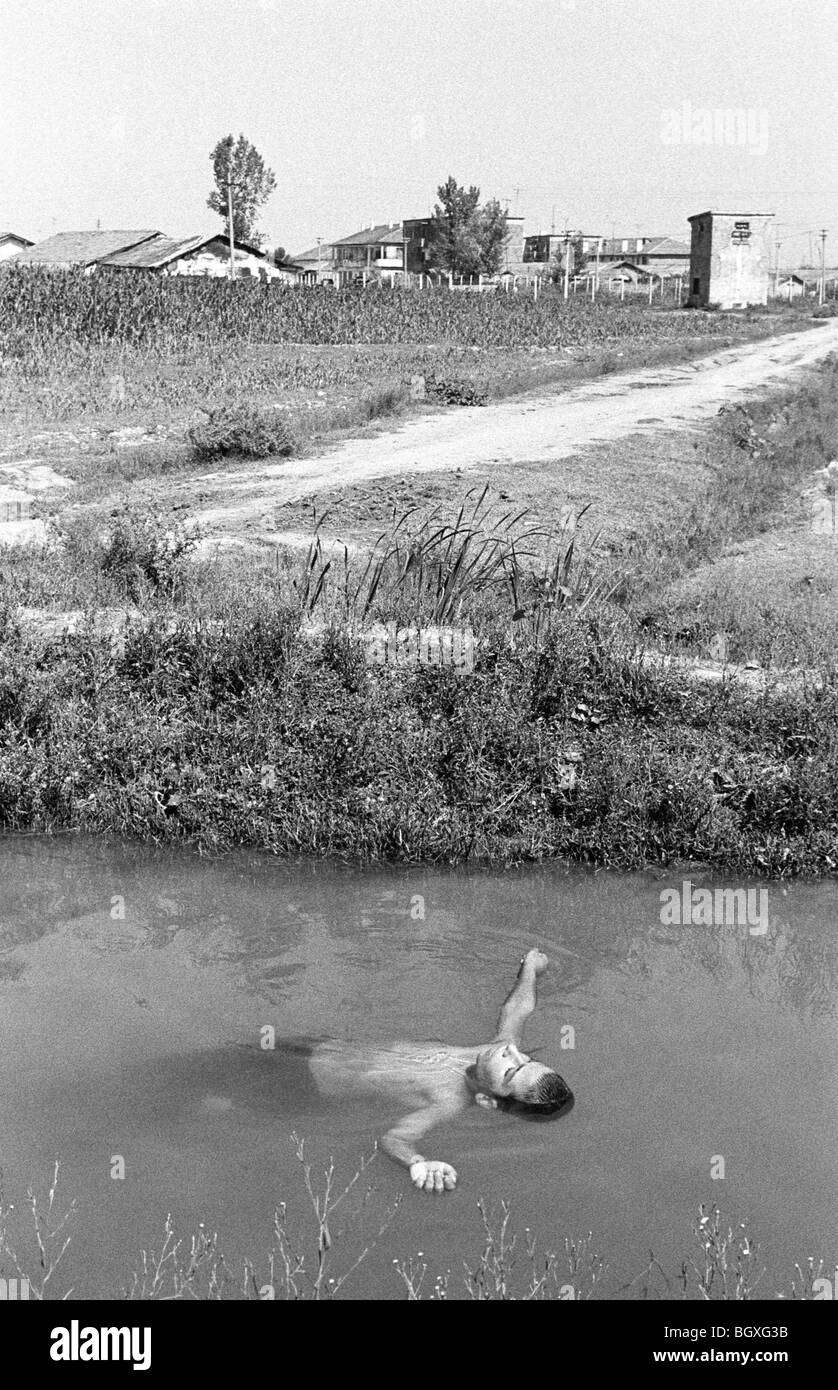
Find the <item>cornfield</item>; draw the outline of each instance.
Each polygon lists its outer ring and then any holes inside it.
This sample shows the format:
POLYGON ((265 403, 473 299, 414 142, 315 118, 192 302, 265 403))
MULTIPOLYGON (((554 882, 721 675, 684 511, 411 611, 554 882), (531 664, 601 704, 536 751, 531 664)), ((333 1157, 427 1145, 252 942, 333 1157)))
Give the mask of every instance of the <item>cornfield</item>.
MULTIPOLYGON (((673 342, 697 335, 695 315, 646 309, 638 306, 596 305, 547 292, 536 301, 522 295, 459 295, 444 289, 425 290, 366 288, 329 290, 208 279, 190 280, 120 272, 53 271, 10 265, 0 270, 0 355, 32 366, 59 351, 88 351, 94 347, 131 346, 176 351, 199 344, 412 345, 470 348, 587 348, 610 342, 673 342)), ((731 330, 726 315, 700 316, 701 334, 725 334, 731 330)))

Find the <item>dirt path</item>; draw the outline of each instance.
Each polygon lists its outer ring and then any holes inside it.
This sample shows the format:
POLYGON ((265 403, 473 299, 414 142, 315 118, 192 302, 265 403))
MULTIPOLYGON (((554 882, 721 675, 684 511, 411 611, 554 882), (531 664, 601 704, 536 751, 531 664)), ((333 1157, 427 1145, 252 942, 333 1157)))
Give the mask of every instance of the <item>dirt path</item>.
POLYGON ((722 404, 734 402, 758 391, 784 387, 804 369, 838 348, 838 321, 832 320, 820 327, 726 350, 695 362, 608 377, 568 391, 545 392, 492 405, 423 415, 406 420, 399 428, 370 438, 349 440, 317 456, 206 474, 193 478, 183 497, 190 520, 198 521, 206 538, 250 541, 285 538, 274 519, 274 508, 336 486, 346 487, 366 480, 419 472, 462 470, 566 459, 601 441, 611 441, 635 434, 687 428, 715 415, 722 404), (189 505, 189 493, 214 492, 212 506, 189 505))

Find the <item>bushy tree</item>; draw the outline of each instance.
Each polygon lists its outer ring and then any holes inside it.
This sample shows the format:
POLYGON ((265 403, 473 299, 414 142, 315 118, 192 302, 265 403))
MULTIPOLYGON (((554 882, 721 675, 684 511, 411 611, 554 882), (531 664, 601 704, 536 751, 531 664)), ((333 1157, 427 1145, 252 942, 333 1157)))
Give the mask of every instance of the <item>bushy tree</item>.
POLYGON ((228 236, 228 181, 232 183, 233 207, 233 238, 260 247, 264 236, 255 229, 259 210, 276 187, 275 175, 252 144, 241 134, 236 142, 231 134, 219 141, 210 155, 216 185, 207 201, 208 207, 222 217, 228 236))
POLYGON ((439 201, 435 206, 430 244, 430 266, 462 277, 497 273, 501 267, 507 234, 507 215, 495 199, 480 206, 480 189, 473 185, 467 189, 450 176, 437 190, 439 201))
POLYGON ((479 235, 481 250, 481 270, 483 274, 496 275, 503 268, 504 250, 508 235, 508 215, 497 200, 490 200, 482 208, 479 213, 480 230, 479 235))

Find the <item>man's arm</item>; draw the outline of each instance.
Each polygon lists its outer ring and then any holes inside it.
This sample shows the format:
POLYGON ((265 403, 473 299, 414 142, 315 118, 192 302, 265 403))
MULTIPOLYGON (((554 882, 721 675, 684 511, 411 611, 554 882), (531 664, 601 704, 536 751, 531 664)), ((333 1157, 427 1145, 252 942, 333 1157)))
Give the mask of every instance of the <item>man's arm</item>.
POLYGON ((531 949, 522 960, 515 983, 502 1006, 498 1022, 497 1038, 508 1040, 520 1046, 525 1023, 536 1009, 536 978, 547 968, 548 958, 537 949, 531 949))
POLYGON ((440 1192, 453 1189, 457 1179, 456 1170, 446 1162, 426 1159, 418 1150, 418 1141, 435 1125, 462 1111, 462 1101, 456 1098, 450 1098, 433 1104, 405 1116, 382 1137, 379 1144, 382 1150, 409 1169, 411 1180, 416 1187, 429 1192, 440 1192))

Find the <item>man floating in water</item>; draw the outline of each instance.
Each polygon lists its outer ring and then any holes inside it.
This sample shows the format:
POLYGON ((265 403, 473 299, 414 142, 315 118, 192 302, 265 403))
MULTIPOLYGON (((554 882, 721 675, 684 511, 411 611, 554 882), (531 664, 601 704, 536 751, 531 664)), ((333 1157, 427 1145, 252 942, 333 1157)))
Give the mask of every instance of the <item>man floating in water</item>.
POLYGON ((462 1113, 472 1102, 488 1109, 503 1109, 530 1118, 553 1115, 572 1107, 573 1095, 557 1072, 533 1059, 521 1048, 524 1026, 536 1008, 536 979, 547 969, 547 956, 533 948, 522 960, 514 986, 502 1005, 494 1040, 472 1047, 398 1043, 371 1051, 369 1046, 332 1042, 317 1044, 310 1058, 310 1068, 322 1093, 344 1096, 351 1092, 391 1097, 413 1108, 381 1138, 380 1147, 409 1170, 411 1181, 419 1189, 437 1194, 455 1188, 458 1172, 446 1161, 428 1158, 418 1151, 418 1143, 431 1128, 462 1113))

